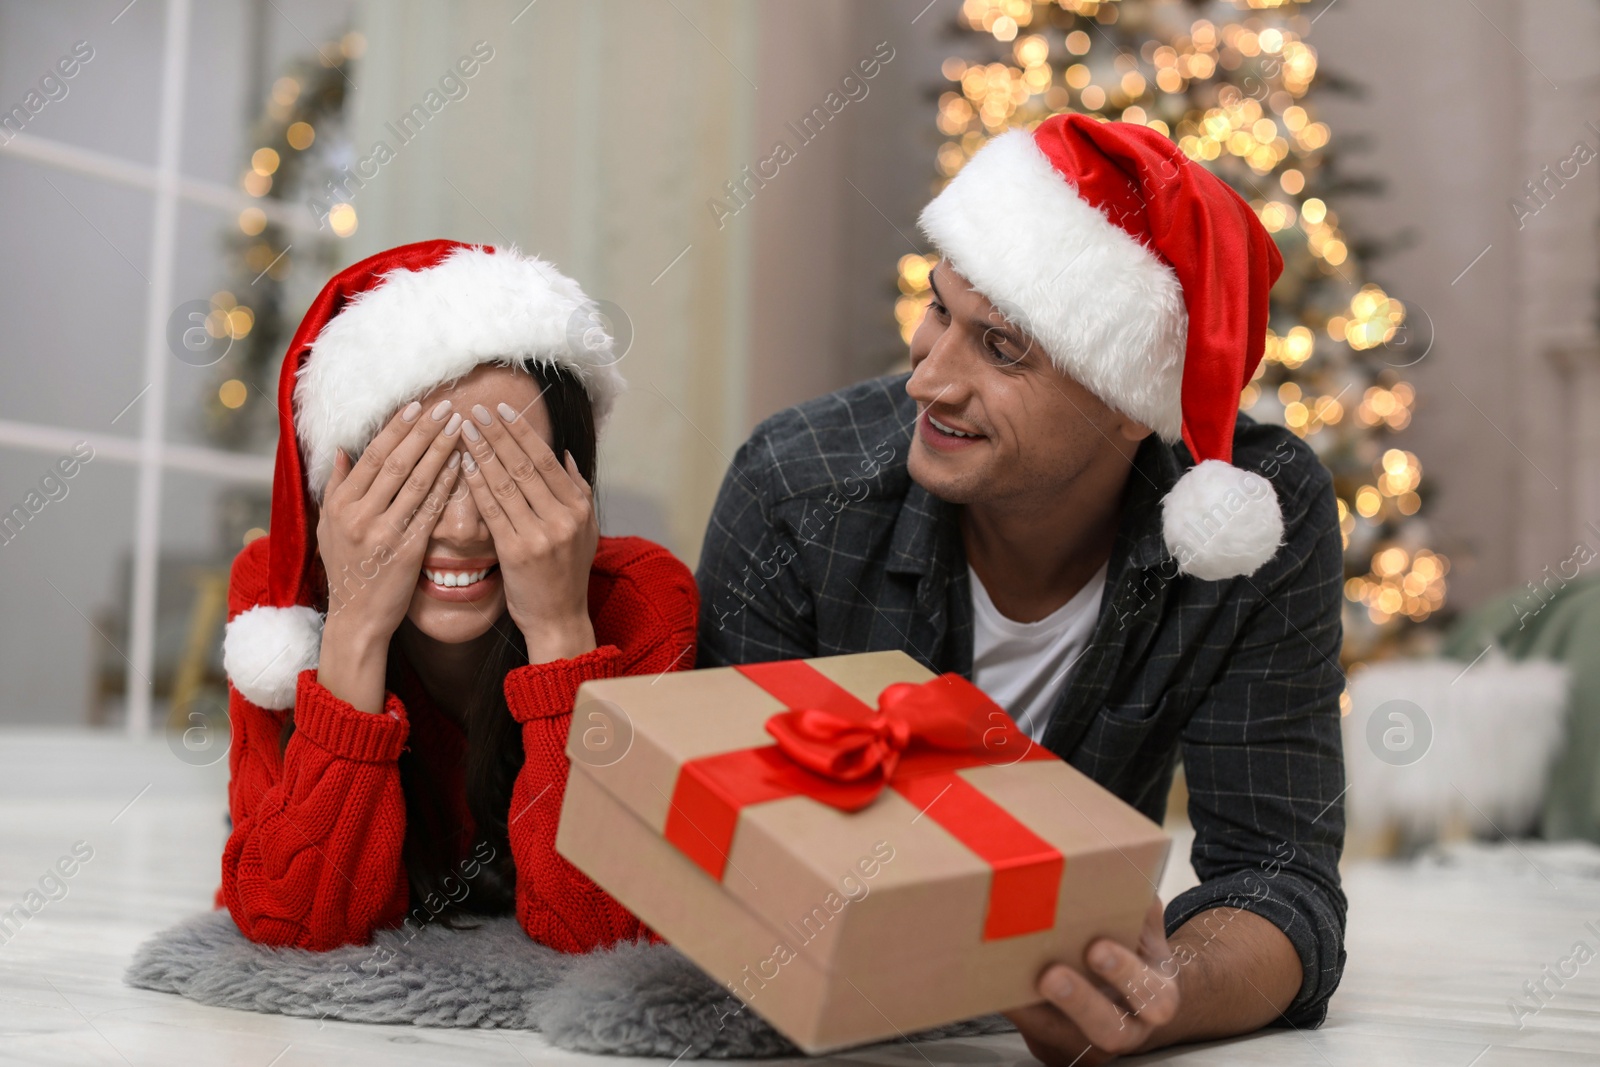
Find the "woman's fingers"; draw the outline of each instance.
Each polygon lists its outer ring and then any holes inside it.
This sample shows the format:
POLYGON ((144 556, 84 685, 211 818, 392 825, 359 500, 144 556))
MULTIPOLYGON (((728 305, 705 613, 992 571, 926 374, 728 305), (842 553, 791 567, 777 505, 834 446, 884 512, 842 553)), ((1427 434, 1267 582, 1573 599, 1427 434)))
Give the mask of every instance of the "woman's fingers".
POLYGON ((367 447, 345 482, 344 495, 347 499, 362 498, 371 515, 386 511, 428 447, 449 423, 451 401, 441 400, 426 412, 416 400, 405 406, 367 447))
POLYGON ((419 506, 403 519, 404 525, 399 530, 398 546, 394 553, 396 559, 409 561, 409 567, 413 581, 419 569, 433 530, 447 504, 460 475, 459 452, 448 459, 438 472, 431 487, 419 506))
MULTIPOLYGON (((479 514, 489 526, 492 537, 497 547, 497 554, 504 555, 503 547, 512 544, 516 537, 516 529, 496 493, 489 488, 484 471, 470 450, 462 453, 460 464, 462 472, 479 514)), ((480 436, 480 445, 486 445, 480 436)))
POLYGON ((587 496, 580 484, 581 476, 575 481, 561 459, 554 454, 549 445, 534 429, 529 421, 504 401, 497 408, 500 417, 487 431, 497 450, 502 447, 495 433, 496 429, 514 442, 519 451, 531 461, 551 495, 567 507, 574 507, 585 502, 587 496))
MULTIPOLYGON (((491 447, 494 455, 519 488, 532 512, 542 521, 549 522, 557 518, 565 502, 551 490, 552 475, 545 467, 554 467, 554 476, 567 481, 565 473, 547 445, 536 435, 531 435, 543 452, 526 450, 512 435, 505 422, 492 417, 483 405, 476 405, 472 412, 474 423, 470 430, 482 433, 491 447)), ((526 427, 526 419, 518 420, 526 427)))
POLYGON ((404 520, 406 524, 402 534, 402 545, 414 549, 419 565, 433 530, 448 503, 459 481, 461 452, 452 451, 435 476, 432 486, 419 505, 404 520))
MULTIPOLYGON (((346 495, 352 500, 361 498, 372 483, 387 456, 410 431, 413 410, 420 414, 420 402, 412 402, 395 414, 355 460, 340 482, 346 495)), ((333 486, 331 479, 325 498, 331 497, 333 486)), ((334 462, 337 467, 337 455, 334 462)))
POLYGON ((518 533, 534 530, 539 519, 514 471, 516 464, 527 466, 525 457, 518 459, 500 455, 484 432, 485 427, 478 418, 469 417, 462 423, 462 434, 468 451, 474 459, 487 487, 509 518, 512 526, 518 533))
POLYGON ((457 450, 461 420, 459 414, 452 414, 440 431, 428 444, 426 450, 418 460, 385 513, 385 521, 397 532, 405 531, 413 523, 413 517, 428 496, 434 491, 450 457, 459 454, 457 450))
POLYGON ((323 500, 329 499, 348 476, 350 463, 348 457, 342 448, 337 448, 329 479, 324 489, 323 500))
POLYGON ((579 469, 576 461, 569 450, 564 453, 564 466, 572 480, 582 491, 586 500, 593 502, 593 492, 592 487, 579 469))

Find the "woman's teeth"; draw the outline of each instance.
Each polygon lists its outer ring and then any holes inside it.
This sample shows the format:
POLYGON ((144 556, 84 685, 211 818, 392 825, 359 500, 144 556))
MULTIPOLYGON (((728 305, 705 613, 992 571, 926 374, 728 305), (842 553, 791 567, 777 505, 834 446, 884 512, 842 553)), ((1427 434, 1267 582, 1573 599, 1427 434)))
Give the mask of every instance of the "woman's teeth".
POLYGON ((467 572, 430 570, 424 569, 423 573, 431 581, 441 586, 452 587, 457 587, 470 585, 482 580, 488 575, 493 568, 467 572))
POLYGON ((952 436, 965 438, 982 436, 983 435, 956 430, 942 423, 936 418, 929 414, 928 418, 931 424, 941 432, 952 436))

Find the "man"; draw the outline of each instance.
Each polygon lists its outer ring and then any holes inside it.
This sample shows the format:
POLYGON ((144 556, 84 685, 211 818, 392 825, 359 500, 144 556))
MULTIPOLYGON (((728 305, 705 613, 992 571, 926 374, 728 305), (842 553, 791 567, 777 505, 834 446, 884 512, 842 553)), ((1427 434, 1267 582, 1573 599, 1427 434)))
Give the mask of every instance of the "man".
POLYGON ((1152 912, 1137 952, 1103 939, 1086 953, 1094 978, 1062 962, 1040 976, 1041 1004, 1010 1013, 1033 1052, 1048 1063, 1091 1063, 1168 1044, 1244 1033, 1272 1023, 1317 1027, 1342 971, 1345 904, 1336 867, 1343 842, 1343 771, 1339 729, 1342 551, 1331 479, 1309 448, 1288 432, 1237 415, 1237 397, 1263 355, 1268 291, 1283 263, 1251 209, 1223 183, 1148 128, 1065 114, 987 144, 923 212, 920 223, 943 257, 932 272, 933 303, 911 342, 911 374, 861 383, 766 420, 735 457, 710 523, 700 563, 700 666, 892 649, 973 679, 1035 739, 1159 822, 1180 753, 1185 766, 1199 885, 1152 912))

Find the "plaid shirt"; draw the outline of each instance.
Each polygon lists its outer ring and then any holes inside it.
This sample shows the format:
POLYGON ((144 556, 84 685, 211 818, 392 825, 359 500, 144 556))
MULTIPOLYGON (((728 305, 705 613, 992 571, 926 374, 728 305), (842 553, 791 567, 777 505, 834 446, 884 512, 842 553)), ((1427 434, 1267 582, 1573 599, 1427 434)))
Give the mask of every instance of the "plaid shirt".
MULTIPOLYGON (((1096 629, 1050 717, 1042 744, 1159 823, 1179 756, 1184 760, 1194 838, 1191 860, 1201 883, 1166 905, 1168 933, 1202 911, 1222 906, 1243 908, 1270 920, 1290 938, 1303 964, 1303 985, 1282 1020, 1294 1026, 1319 1026, 1344 967, 1345 902, 1337 866, 1343 843, 1343 761, 1340 735, 1342 548, 1331 478, 1310 449, 1286 430, 1239 416, 1233 463, 1264 474, 1276 488, 1285 520, 1285 543, 1269 563, 1249 577, 1217 582, 1179 576, 1162 538, 1160 501, 1188 464, 1188 452, 1149 436, 1138 450, 1127 487, 1096 629)), ((973 613, 957 510, 911 481, 905 463, 917 412, 900 375, 862 383, 781 412, 762 423, 732 461, 710 521, 697 575, 702 597, 698 662, 700 667, 892 649, 903 650, 934 671, 972 675, 973 613)))

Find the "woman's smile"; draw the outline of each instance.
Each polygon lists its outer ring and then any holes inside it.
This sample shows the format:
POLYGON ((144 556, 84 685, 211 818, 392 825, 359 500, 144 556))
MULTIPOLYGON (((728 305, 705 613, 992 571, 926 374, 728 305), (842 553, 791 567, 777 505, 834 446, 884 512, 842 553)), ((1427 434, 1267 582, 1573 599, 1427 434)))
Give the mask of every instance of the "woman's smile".
POLYGON ((430 557, 424 561, 418 577, 418 588, 436 599, 448 601, 475 601, 493 594, 500 582, 500 571, 497 561, 491 558, 477 559, 454 559, 442 557, 430 557))

